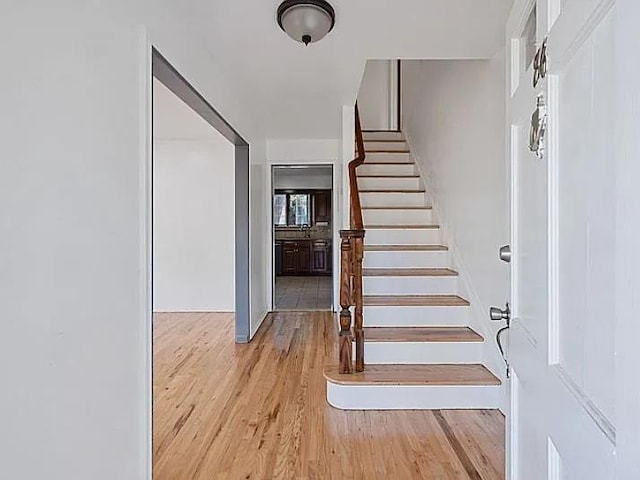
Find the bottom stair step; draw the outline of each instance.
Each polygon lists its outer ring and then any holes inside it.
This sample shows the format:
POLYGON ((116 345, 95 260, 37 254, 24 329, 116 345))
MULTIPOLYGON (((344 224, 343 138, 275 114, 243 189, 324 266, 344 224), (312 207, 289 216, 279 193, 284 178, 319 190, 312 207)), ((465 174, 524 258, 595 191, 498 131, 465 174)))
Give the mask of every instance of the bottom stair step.
POLYGON ((364 372, 352 374, 339 374, 337 366, 327 368, 324 375, 327 381, 327 402, 338 409, 353 410, 437 409, 483 409, 498 408, 500 404, 501 381, 481 364, 460 365, 456 364, 437 364, 435 365, 367 365, 364 372))
POLYGON ((325 377, 329 382, 345 385, 433 385, 439 386, 480 385, 501 385, 501 381, 481 364, 466 365, 450 364, 424 365, 399 365, 368 365, 364 372, 351 374, 339 374, 337 366, 328 368, 325 372, 325 377))

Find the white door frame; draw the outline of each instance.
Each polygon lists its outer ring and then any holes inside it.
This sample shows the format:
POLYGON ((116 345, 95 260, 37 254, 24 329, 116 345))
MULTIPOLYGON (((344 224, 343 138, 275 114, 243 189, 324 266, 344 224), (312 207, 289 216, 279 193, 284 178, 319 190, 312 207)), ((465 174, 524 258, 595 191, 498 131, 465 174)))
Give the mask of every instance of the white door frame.
POLYGON ((333 312, 339 311, 339 295, 338 291, 339 285, 340 220, 339 211, 339 189, 340 183, 338 161, 316 161, 312 162, 280 161, 268 163, 267 186, 268 204, 270 209, 268 231, 268 246, 269 256, 268 287, 269 311, 275 311, 275 280, 276 276, 275 253, 275 228, 273 220, 273 201, 274 189, 273 176, 274 168, 281 167, 331 167, 332 173, 332 203, 331 207, 332 217, 331 223, 332 227, 332 282, 333 286, 332 307, 333 312))
POLYGON ((616 56, 621 59, 616 66, 616 117, 618 121, 616 129, 616 157, 613 165, 617 172, 616 185, 617 196, 616 215, 618 223, 615 248, 616 276, 615 335, 616 351, 615 373, 616 377, 615 423, 616 427, 616 480, 634 480, 640 478, 640 390, 640 376, 637 371, 640 360, 640 349, 637 342, 640 337, 640 276, 637 269, 640 264, 640 223, 637 216, 640 211, 640 196, 637 191, 640 180, 640 89, 640 58, 636 50, 640 44, 640 2, 636 0, 616 0, 616 56))

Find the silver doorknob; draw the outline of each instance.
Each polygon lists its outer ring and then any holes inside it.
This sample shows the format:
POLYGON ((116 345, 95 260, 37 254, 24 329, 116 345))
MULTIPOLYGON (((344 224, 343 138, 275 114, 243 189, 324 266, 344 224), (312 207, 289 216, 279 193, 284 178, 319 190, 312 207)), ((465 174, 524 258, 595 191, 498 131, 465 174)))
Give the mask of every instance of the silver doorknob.
POLYGON ((508 263, 510 263, 512 255, 510 245, 503 245, 499 250, 499 257, 501 261, 508 263))
POLYGON ((491 307, 489 312, 491 321, 500 321, 505 320, 508 322, 510 321, 511 315, 509 303, 507 302, 504 310, 497 307, 491 307))

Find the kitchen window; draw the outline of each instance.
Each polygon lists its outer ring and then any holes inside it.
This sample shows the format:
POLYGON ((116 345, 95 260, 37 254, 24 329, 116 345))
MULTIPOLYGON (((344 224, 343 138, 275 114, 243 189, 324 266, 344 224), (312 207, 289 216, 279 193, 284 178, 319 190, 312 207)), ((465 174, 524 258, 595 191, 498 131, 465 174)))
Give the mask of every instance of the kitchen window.
POLYGON ((273 217, 275 226, 294 226, 311 225, 311 207, 312 205, 310 193, 276 193, 273 198, 273 217))

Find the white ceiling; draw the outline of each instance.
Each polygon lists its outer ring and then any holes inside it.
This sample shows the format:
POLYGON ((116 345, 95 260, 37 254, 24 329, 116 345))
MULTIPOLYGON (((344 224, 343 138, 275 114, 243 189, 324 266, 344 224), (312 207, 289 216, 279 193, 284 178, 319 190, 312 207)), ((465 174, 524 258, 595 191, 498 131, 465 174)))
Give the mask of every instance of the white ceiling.
POLYGON ((266 138, 339 138, 341 133, 341 107, 354 104, 366 60, 394 58, 417 59, 457 59, 492 58, 504 44, 504 24, 513 0, 330 0, 336 11, 337 20, 334 30, 321 41, 306 47, 292 40, 278 28, 275 16, 280 0, 195 0, 190 6, 193 22, 206 33, 213 59, 229 76, 231 81, 243 86, 266 138))

